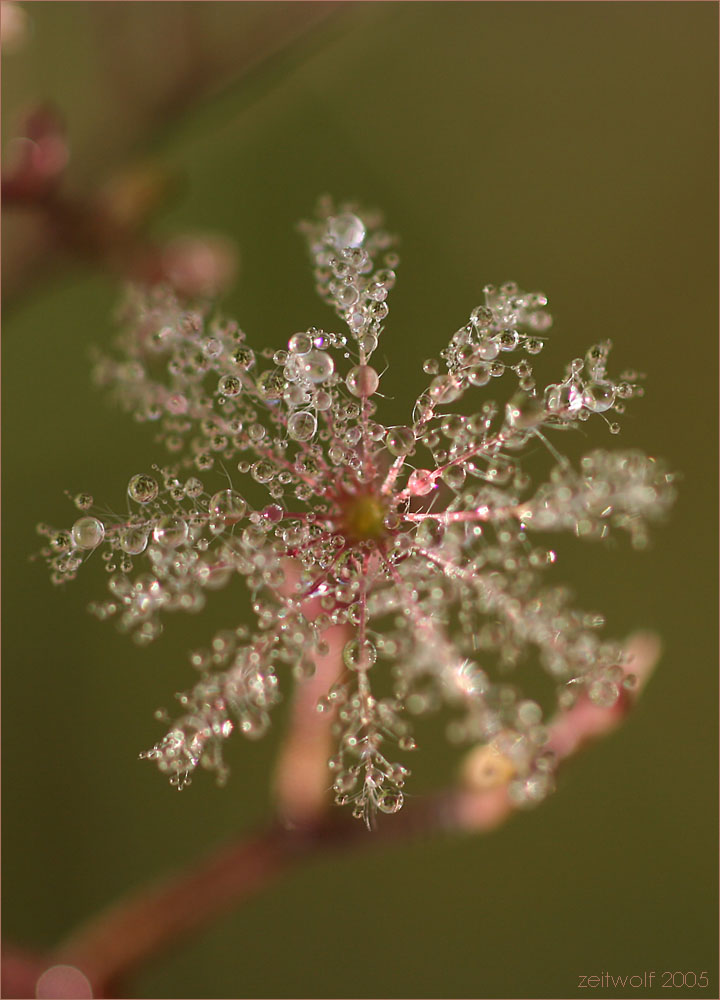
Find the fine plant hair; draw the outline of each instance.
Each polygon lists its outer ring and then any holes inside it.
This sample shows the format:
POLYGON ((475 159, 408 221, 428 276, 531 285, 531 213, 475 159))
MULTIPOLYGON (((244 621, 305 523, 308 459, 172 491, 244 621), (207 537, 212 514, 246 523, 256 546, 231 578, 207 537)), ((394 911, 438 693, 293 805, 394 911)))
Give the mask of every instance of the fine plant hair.
POLYGON ((559 755, 551 740, 552 726, 584 702, 609 711, 637 684, 629 644, 604 637, 602 616, 573 607, 568 589, 557 582, 556 552, 548 545, 548 533, 569 532, 582 541, 604 541, 624 531, 635 548, 646 546, 648 524, 665 516, 674 499, 673 479, 662 462, 637 451, 595 447, 574 464, 560 453, 560 432, 593 423, 603 435, 615 435, 625 406, 643 394, 641 374, 609 370, 610 340, 595 344, 542 387, 532 369, 553 324, 543 293, 522 291, 515 282, 484 286, 481 301, 434 359, 417 360, 430 380, 402 426, 382 424, 381 365, 372 363, 386 325, 398 262, 396 242, 378 213, 325 199, 300 229, 309 250, 317 292, 336 317, 292 334, 283 348, 257 350, 238 324, 217 314, 210 302, 181 300, 166 287, 134 287, 125 298, 114 350, 96 357, 95 380, 138 420, 150 423, 169 455, 152 470, 129 470, 127 514, 106 515, 85 492, 73 498, 80 515, 68 530, 39 526, 53 583, 66 583, 96 549, 107 566, 109 596, 90 608, 143 645, 158 639, 169 611, 199 612, 213 592, 240 576, 249 590, 254 625, 231 623, 189 654, 195 675, 175 712, 160 714, 166 732, 143 754, 180 790, 203 768, 227 781, 223 745, 237 731, 252 740, 264 735, 283 687, 311 693, 310 720, 327 738, 325 787, 371 829, 379 813, 397 813, 403 807, 416 740, 413 719, 444 709, 448 741, 472 752, 475 788, 504 787, 513 806, 533 806, 552 792, 559 755), (547 695, 529 697, 521 690, 528 667, 543 673, 547 695), (543 450, 548 478, 536 483, 528 455, 543 450))

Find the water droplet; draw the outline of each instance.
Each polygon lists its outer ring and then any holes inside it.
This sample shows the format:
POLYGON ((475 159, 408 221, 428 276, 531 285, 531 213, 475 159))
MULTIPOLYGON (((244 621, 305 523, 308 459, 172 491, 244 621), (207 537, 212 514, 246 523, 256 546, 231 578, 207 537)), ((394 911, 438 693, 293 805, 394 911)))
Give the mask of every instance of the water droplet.
POLYGON ((66 531, 59 531, 50 538, 50 544, 54 552, 61 553, 66 552, 72 547, 73 543, 72 535, 66 531))
POLYGON ((72 536, 76 546, 81 549, 89 550, 93 549, 102 542, 105 534, 104 525, 97 518, 91 517, 85 517, 77 520, 74 524, 71 530, 72 536))
POLYGON ((492 361, 497 357, 500 351, 500 344, 495 340, 491 339, 487 339, 478 344, 475 353, 477 358, 484 361, 492 361))
POLYGON ((520 391, 506 405, 505 415, 507 424, 514 428, 528 428, 540 424, 545 414, 544 410, 538 400, 520 391))
POLYGON ((344 213, 328 219, 328 234, 337 249, 342 249, 348 247, 360 247, 364 240, 366 231, 361 220, 355 215, 351 213, 344 213))
POLYGON ((306 354, 311 350, 313 345, 311 336, 308 333, 300 332, 293 335, 288 342, 288 347, 291 352, 298 355, 302 355, 306 354))
POLYGON ((292 414, 288 421, 288 434, 293 440, 300 441, 309 441, 314 435, 317 428, 317 420, 313 413, 306 411, 300 411, 292 414))
POLYGON ((460 465, 453 465, 445 469, 442 474, 441 478, 452 490, 460 490, 464 484, 466 476, 465 469, 460 465))
POLYGON ((187 496, 191 498, 195 498, 202 494, 204 490, 204 484, 198 477, 189 477, 185 483, 184 490, 187 496))
POLYGON ((242 518, 246 511, 247 505, 243 497, 238 493, 230 489, 225 489, 214 494, 209 503, 209 510, 211 513, 232 521, 242 518))
POLYGON ((583 405, 583 395, 580 387, 574 380, 558 385, 552 384, 545 389, 545 403, 549 411, 560 414, 574 414, 579 412, 583 405))
POLYGON ((350 640, 345 646, 343 650, 343 660, 346 666, 353 670, 364 670, 369 668, 375 663, 377 656, 376 648, 373 643, 366 639, 363 643, 359 640, 350 640))
POLYGON ((388 449, 393 455, 400 456, 404 456, 409 454, 415 449, 415 435, 411 428, 404 426, 399 426, 390 429, 387 434, 386 443, 388 449))
POLYGON ((415 496, 422 496, 431 492, 435 485, 434 478, 429 470, 422 469, 414 470, 409 478, 408 485, 408 491, 415 496))
POLYGON ((470 368, 467 373, 467 379, 470 384, 476 387, 480 387, 486 385, 490 379, 490 370, 488 365, 481 363, 470 368))
POLYGON ((181 393, 174 393, 167 398, 165 405, 167 410, 174 415, 182 415, 188 410, 188 402, 186 397, 181 393))
POLYGON ((605 679, 601 679, 593 682, 588 689, 588 696, 593 703, 599 707, 604 708, 610 708, 615 704, 619 696, 619 690, 617 685, 605 679))
POLYGON ((263 373, 258 379, 256 384, 258 392, 263 399, 270 401, 281 399, 286 387, 286 381, 282 372, 272 369, 263 373))
POLYGON ((148 538, 148 529, 143 526, 130 526, 123 531, 120 538, 121 549, 130 555, 137 555, 142 553, 147 546, 148 538))
POLYGON ((384 813, 391 814, 396 813, 403 807, 404 798, 403 793, 398 790, 384 792, 378 800, 378 808, 384 813))
POLYGON ((453 402, 459 398, 463 393, 462 386, 458 378, 448 374, 444 376, 439 376, 432 381, 429 388, 430 395, 436 403, 443 404, 453 402))
POLYGON ((208 338, 203 344, 203 353, 208 357, 214 358, 219 356, 222 352, 222 342, 216 338, 208 338))
POLYGON ((74 503, 77 509, 82 510, 87 510, 91 508, 94 502, 93 496, 87 493, 79 493, 74 498, 74 503))
POLYGON ((303 374, 313 383, 318 384, 327 380, 334 373, 334 362, 331 356, 327 353, 320 350, 314 349, 301 357, 303 374))
POLYGON ((583 405, 588 409, 594 412, 603 412, 611 408, 615 399, 615 387, 613 383, 605 381, 589 382, 585 387, 583 395, 583 405))
POLYGON ((266 460, 260 460, 252 465, 250 471, 253 478, 260 483, 268 483, 274 478, 276 471, 275 466, 270 462, 266 460))
POLYGON ((377 390, 379 383, 379 377, 376 371, 373 367, 366 365, 359 365, 352 368, 349 372, 346 379, 346 384, 350 392, 357 397, 366 397, 372 395, 377 390))
POLYGON ((145 474, 137 474, 130 479, 128 486, 127 491, 130 498, 141 504, 149 503, 157 497, 158 493, 158 485, 155 479, 145 474))
POLYGON ((230 356, 230 361, 238 368, 242 370, 249 370, 255 363, 255 354, 250 348, 244 347, 240 347, 233 352, 230 356))
POLYGON ((167 515, 159 520, 155 525, 153 532, 153 538, 155 542, 167 548, 175 548, 181 545, 186 539, 188 535, 188 528, 185 520, 177 516, 171 515, 167 515))
POLYGON ((234 397, 240 394, 242 390, 242 382, 237 376, 231 375, 226 375, 221 377, 218 383, 218 392, 227 397, 234 397))
POLYGON ((488 306, 479 306, 472 310, 470 317, 472 324, 479 329, 483 330, 489 328, 493 320, 493 312, 488 306))
POLYGON ((337 298, 340 304, 348 309, 358 301, 359 295, 358 289, 353 285, 349 284, 340 289, 340 290, 337 294, 337 298))
POLYGON ((357 775, 352 772, 347 771, 339 774, 336 778, 334 784, 334 789, 340 793, 349 793, 354 789, 357 783, 357 775))

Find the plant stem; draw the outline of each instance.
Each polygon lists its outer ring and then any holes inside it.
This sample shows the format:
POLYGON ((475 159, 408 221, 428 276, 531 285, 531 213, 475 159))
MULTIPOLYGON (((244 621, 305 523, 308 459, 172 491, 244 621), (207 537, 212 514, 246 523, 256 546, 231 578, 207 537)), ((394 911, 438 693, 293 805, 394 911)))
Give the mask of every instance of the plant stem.
MULTIPOLYGON (((36 956, 6 953, 7 974, 13 973, 14 996, 38 996, 30 980, 37 982, 38 971, 60 965, 88 979, 94 998, 116 996, 123 981, 144 963, 261 890, 289 868, 326 856, 328 852, 379 846, 437 832, 473 833, 486 832, 503 823, 515 810, 505 784, 481 789, 472 787, 472 750, 463 768, 465 779, 449 790, 409 802, 397 816, 380 816, 373 832, 341 811, 332 811, 315 820, 312 826, 286 828, 276 822, 255 834, 221 848, 186 871, 142 889, 117 902, 79 928, 43 961, 36 956)), ((608 734, 622 721, 650 676, 661 651, 655 636, 638 634, 627 646, 632 657, 629 668, 638 679, 633 695, 626 694, 611 708, 600 708, 582 697, 574 707, 558 716, 550 726, 549 745, 560 761, 572 757, 586 742, 608 734)))

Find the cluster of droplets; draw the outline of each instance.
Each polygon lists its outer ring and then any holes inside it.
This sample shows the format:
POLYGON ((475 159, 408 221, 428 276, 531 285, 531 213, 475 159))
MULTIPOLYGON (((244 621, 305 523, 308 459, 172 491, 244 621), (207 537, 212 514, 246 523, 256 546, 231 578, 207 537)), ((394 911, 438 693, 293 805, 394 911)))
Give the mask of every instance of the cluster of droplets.
POLYGON ((266 730, 286 672, 300 685, 324 663, 326 693, 317 704, 319 724, 327 717, 337 746, 329 762, 335 798, 371 826, 375 813, 401 809, 409 768, 396 758, 415 749, 414 718, 446 708, 448 739, 455 745, 487 748, 487 781, 504 781, 515 803, 533 805, 553 789, 554 760, 548 749, 548 718, 584 697, 608 708, 634 680, 621 644, 602 639, 603 617, 574 609, 566 588, 544 583, 556 553, 535 539, 535 532, 569 531, 584 539, 604 539, 617 529, 628 532, 637 547, 646 544, 648 522, 665 514, 673 500, 672 478, 660 463, 638 452, 590 452, 576 469, 558 453, 547 436, 598 415, 616 431, 609 419, 642 391, 637 373, 608 374, 609 340, 570 363, 561 379, 539 390, 532 364, 552 323, 544 294, 524 292, 513 282, 484 288, 484 299, 437 357, 422 365, 430 379, 406 425, 383 426, 375 417, 380 375, 370 362, 382 332, 398 259, 380 216, 323 200, 316 219, 301 225, 312 258, 317 290, 343 323, 341 332, 312 327, 289 336, 286 349, 253 351, 239 327, 198 304, 181 304, 166 290, 130 293, 114 355, 99 357, 95 374, 139 420, 151 422, 171 456, 168 464, 130 478, 125 513, 102 512, 87 493, 74 498, 80 515, 68 531, 40 525, 52 578, 57 584, 73 578, 87 556, 100 549, 108 574, 109 598, 92 608, 144 644, 159 636, 166 611, 201 611, 208 594, 240 576, 248 589, 255 625, 222 631, 189 658, 199 677, 191 691, 179 695, 180 715, 159 712, 169 731, 145 756, 180 788, 199 766, 226 780, 222 744, 235 730, 255 739, 266 730), (516 381, 501 403, 484 397, 471 413, 450 412, 448 407, 510 372, 516 381), (523 458, 528 444, 541 444, 554 462, 546 482, 536 487, 523 458), (328 629, 344 629, 344 648, 329 668, 328 629), (535 698, 524 696, 522 678, 529 668, 544 679, 535 698), (236 472, 245 478, 239 491, 232 483, 236 472))

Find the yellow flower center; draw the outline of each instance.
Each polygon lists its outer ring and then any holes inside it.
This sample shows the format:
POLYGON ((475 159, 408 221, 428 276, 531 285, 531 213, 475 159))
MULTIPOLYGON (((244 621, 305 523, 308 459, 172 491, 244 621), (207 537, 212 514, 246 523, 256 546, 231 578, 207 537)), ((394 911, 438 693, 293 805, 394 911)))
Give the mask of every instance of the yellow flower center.
POLYGON ((371 494, 365 494, 359 496, 347 498, 343 511, 343 527, 346 533, 353 539, 359 541, 372 540, 381 538, 386 532, 384 521, 386 513, 386 506, 380 498, 371 494))

